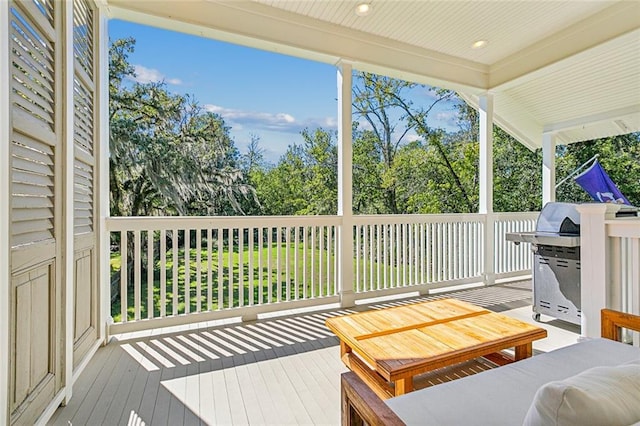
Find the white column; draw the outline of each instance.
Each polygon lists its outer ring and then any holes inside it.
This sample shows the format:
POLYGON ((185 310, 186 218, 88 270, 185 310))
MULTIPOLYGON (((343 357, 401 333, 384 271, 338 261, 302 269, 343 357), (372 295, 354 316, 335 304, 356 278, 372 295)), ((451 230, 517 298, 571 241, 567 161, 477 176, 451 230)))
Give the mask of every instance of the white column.
POLYGON ((64 325, 64 360, 63 383, 65 387, 64 406, 72 396, 73 374, 73 361, 75 298, 74 283, 75 276, 74 259, 74 124, 74 62, 73 39, 73 2, 65 2, 63 7, 64 19, 64 78, 63 84, 65 119, 64 125, 63 166, 63 219, 64 227, 63 270, 64 300, 63 310, 65 318, 64 325))
POLYGON ((11 162, 10 158, 10 113, 10 70, 9 29, 9 3, 1 0, 0 5, 0 349, 0 391, 0 424, 9 424, 9 369, 10 343, 9 339, 11 326, 9 312, 10 280, 11 276, 10 271, 10 205, 11 200, 10 191, 11 162))
POLYGON ((109 203, 109 98, 108 62, 109 57, 108 15, 102 2, 97 2, 98 8, 97 20, 98 30, 97 51, 94 56, 97 60, 96 90, 99 121, 97 128, 99 139, 96 151, 97 155, 96 161, 97 169, 95 173, 98 179, 98 205, 96 209, 99 215, 98 227, 96 231, 99 278, 99 292, 98 327, 99 336, 106 345, 109 340, 107 323, 112 321, 110 310, 110 281, 111 277, 109 252, 110 235, 106 225, 106 219, 110 216, 109 203))
POLYGON ((492 285, 495 281, 494 259, 495 247, 495 240, 493 213, 493 93, 487 93, 479 97, 479 187, 479 213, 486 216, 484 238, 484 271, 483 280, 486 285, 492 285))
POLYGON ((341 301, 341 306, 346 307, 355 305, 355 295, 353 289, 353 253, 354 249, 353 236, 352 184, 352 66, 348 63, 341 62, 337 71, 338 114, 338 215, 342 217, 342 225, 339 233, 340 237, 339 249, 340 259, 338 263, 339 275, 339 285, 341 301))
POLYGON ((610 265, 610 248, 606 229, 605 220, 613 217, 620 206, 601 203, 580 204, 577 209, 580 213, 580 231, 581 295, 581 336, 589 338, 601 337, 601 326, 600 313, 601 309, 611 307, 610 265))
POLYGON ((556 198, 555 187, 556 181, 555 158, 556 145, 555 140, 555 134, 551 133, 543 133, 542 140, 543 159, 542 172, 542 206, 549 202, 554 202, 556 198))

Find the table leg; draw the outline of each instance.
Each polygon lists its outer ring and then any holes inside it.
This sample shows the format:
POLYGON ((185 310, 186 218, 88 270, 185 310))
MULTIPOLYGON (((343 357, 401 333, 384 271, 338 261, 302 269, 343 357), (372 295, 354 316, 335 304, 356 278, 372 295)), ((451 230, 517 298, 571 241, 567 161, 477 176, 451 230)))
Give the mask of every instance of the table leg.
POLYGON ((345 342, 341 340, 340 343, 340 356, 342 360, 343 356, 347 354, 352 352, 352 351, 351 347, 346 344, 345 342))
POLYGON ((395 396, 403 395, 404 394, 413 391, 413 379, 414 378, 410 377, 409 378, 399 379, 394 382, 395 388, 395 396))
POLYGON ((532 355, 532 344, 530 341, 529 343, 515 347, 515 361, 531 357, 532 355))

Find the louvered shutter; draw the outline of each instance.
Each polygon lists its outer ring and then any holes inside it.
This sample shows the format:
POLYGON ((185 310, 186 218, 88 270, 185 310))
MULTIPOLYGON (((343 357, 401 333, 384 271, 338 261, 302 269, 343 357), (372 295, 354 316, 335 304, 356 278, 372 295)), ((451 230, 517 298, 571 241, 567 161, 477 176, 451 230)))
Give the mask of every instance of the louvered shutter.
POLYGON ((2 40, 10 45, 11 157, 11 272, 10 315, 12 319, 10 339, 10 408, 12 424, 33 424, 62 387, 62 334, 61 309, 62 289, 60 227, 62 216, 61 168, 62 164, 61 95, 60 65, 62 58, 59 43, 62 26, 61 12, 64 3, 52 0, 9 1, 9 40, 2 40))
POLYGON ((26 1, 20 3, 20 8, 12 6, 10 20, 12 73, 11 98, 13 105, 12 174, 12 246, 16 247, 54 239, 55 167, 55 149, 57 142, 55 125, 54 72, 54 47, 55 33, 53 27, 53 1, 26 1))
POLYGON ((73 54, 74 58, 73 79, 74 126, 73 130, 74 168, 73 178, 74 218, 74 343, 73 362, 74 368, 79 364, 97 339, 97 301, 98 287, 95 224, 95 172, 96 160, 94 148, 96 137, 96 88, 94 52, 95 22, 93 4, 86 0, 73 0, 73 54))

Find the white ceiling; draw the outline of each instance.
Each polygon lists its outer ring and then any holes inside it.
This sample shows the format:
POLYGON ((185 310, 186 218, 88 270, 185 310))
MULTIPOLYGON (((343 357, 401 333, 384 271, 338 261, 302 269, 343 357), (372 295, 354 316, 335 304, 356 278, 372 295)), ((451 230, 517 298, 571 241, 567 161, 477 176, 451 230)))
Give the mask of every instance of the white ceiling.
POLYGON ((478 95, 488 92, 494 93, 495 122, 531 148, 541 147, 543 132, 555 132, 558 143, 568 143, 640 130, 640 0, 621 1, 461 0, 369 0, 373 11, 365 17, 355 15, 357 0, 187 0, 104 0, 115 17, 335 64, 346 61, 358 69, 457 90, 469 103, 477 105, 478 95), (480 39, 489 41, 484 49, 472 49, 471 44, 480 39))

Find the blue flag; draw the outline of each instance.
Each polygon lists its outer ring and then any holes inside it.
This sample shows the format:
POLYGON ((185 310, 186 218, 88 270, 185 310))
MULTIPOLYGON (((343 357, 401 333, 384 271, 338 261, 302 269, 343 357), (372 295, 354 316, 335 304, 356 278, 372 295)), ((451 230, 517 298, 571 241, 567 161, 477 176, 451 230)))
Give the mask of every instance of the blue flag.
POLYGON ((630 205, 630 203, 617 187, 601 166, 597 160, 586 170, 577 176, 575 180, 595 201, 630 205))

